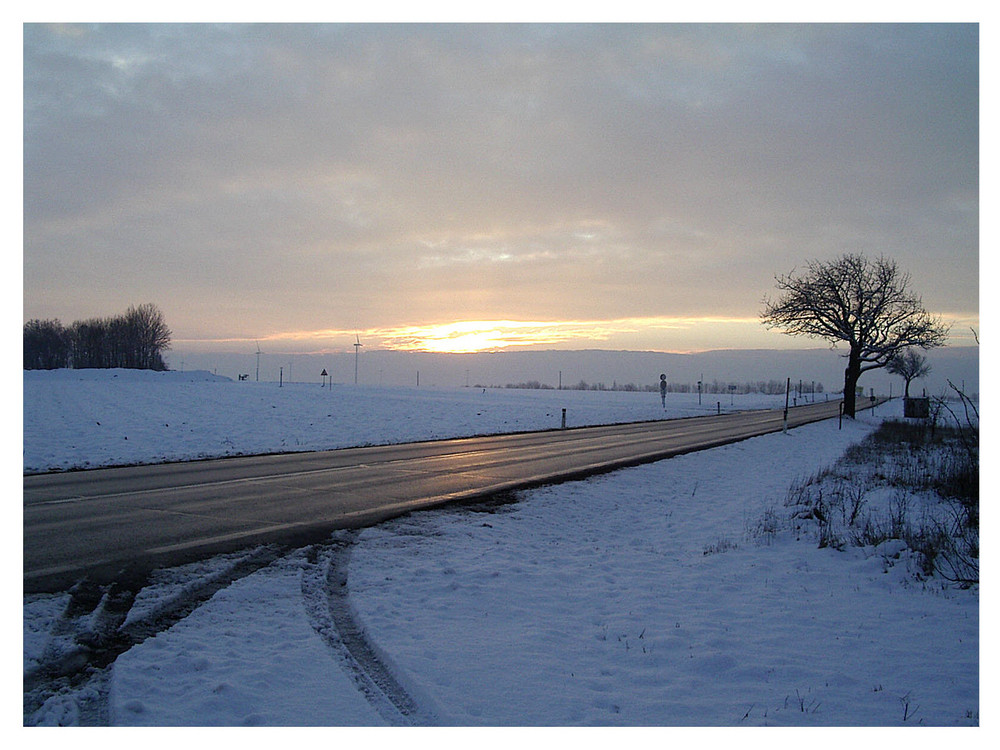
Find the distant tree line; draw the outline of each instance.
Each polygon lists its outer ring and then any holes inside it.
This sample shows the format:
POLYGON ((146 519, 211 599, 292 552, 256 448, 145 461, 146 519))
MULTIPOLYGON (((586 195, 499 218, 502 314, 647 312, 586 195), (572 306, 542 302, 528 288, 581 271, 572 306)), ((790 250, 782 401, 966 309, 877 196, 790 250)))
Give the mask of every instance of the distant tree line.
MULTIPOLYGON (((716 380, 702 383, 702 393, 711 394, 721 394, 725 393, 748 394, 783 395, 786 389, 786 381, 773 379, 739 383, 723 382, 716 380)), ((638 385, 634 383, 620 384, 616 382, 609 386, 603 382, 591 383, 581 380, 577 384, 563 386, 562 390, 628 391, 626 392, 659 392, 659 383, 638 385)), ((504 387, 510 389, 555 389, 551 385, 534 380, 520 383, 509 383, 504 387)), ((671 393, 698 393, 698 383, 668 383, 667 391, 671 393)), ((793 383, 793 389, 801 393, 824 393, 823 383, 802 381, 800 391, 798 382, 793 383)))
POLYGON ((114 368, 167 370, 162 353, 170 348, 171 334, 158 307, 150 302, 136 306, 130 306, 126 313, 118 316, 77 321, 65 328, 58 319, 48 320, 33 319, 24 324, 23 354, 25 370, 69 368, 114 368))

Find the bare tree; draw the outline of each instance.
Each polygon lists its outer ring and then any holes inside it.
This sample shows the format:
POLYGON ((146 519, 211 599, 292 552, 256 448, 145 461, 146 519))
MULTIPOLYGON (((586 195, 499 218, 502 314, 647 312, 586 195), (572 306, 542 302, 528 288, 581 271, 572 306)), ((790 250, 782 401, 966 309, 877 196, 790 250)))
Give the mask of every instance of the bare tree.
POLYGON ((151 303, 145 303, 138 306, 130 306, 122 321, 126 343, 126 362, 120 366, 138 369, 166 370, 162 358, 162 352, 170 348, 171 332, 167 326, 161 312, 157 306, 151 303))
POLYGON ((857 382, 864 371, 886 367, 896 354, 909 347, 919 347, 925 350, 944 345, 949 329, 924 309, 920 298, 908 290, 910 277, 899 270, 895 261, 881 257, 873 262, 860 254, 846 254, 830 262, 811 261, 802 275, 776 276, 776 283, 783 296, 776 300, 765 298, 762 319, 766 326, 791 335, 802 335, 824 339, 834 345, 845 342, 848 347, 844 386, 844 415, 855 417, 857 382))
POLYGON ((107 362, 106 353, 107 326, 104 320, 94 318, 81 321, 76 321, 70 326, 71 351, 71 367, 78 369, 111 367, 107 362))
POLYGON ((887 371, 893 374, 900 375, 905 381, 904 398, 909 398, 909 388, 911 381, 926 376, 931 369, 925 357, 913 349, 908 349, 903 352, 898 353, 890 359, 886 367, 887 371))
POLYGON ((33 319, 24 324, 23 335, 23 349, 24 369, 54 369, 67 367, 69 360, 69 334, 58 319, 52 320, 43 320, 33 319))

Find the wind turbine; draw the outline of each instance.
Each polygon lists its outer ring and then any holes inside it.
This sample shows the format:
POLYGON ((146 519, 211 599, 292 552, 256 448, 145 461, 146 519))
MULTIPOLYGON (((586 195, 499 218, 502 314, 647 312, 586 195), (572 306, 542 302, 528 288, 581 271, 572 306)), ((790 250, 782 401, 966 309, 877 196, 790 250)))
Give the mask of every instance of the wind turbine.
POLYGON ((257 345, 256 356, 256 382, 259 382, 259 364, 261 352, 259 345, 259 341, 255 339, 256 347, 257 345))
POLYGON ((358 382, 358 361, 359 349, 363 346, 360 341, 357 331, 356 333, 356 343, 354 344, 356 357, 355 358, 355 373, 354 382, 356 386, 358 382))

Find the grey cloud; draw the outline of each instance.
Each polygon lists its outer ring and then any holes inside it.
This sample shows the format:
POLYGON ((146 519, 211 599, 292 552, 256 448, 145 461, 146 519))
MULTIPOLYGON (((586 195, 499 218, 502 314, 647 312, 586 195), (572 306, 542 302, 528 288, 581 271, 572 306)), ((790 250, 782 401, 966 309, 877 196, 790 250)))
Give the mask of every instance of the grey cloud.
POLYGON ((370 307, 420 319, 446 314, 445 289, 475 318, 508 305, 508 316, 558 310, 573 317, 595 307, 624 315, 693 312, 753 313, 772 276, 807 258, 858 249, 896 255, 925 283, 937 282, 933 266, 960 257, 966 273, 945 285, 936 305, 977 304, 978 31, 974 26, 811 26, 493 25, 302 26, 113 25, 67 30, 25 26, 25 307, 56 296, 40 270, 61 256, 66 278, 89 281, 99 296, 111 286, 86 268, 113 261, 133 294, 195 296, 215 290, 237 310, 266 319, 276 300, 302 310, 276 313, 284 326, 304 325, 325 302, 330 315, 346 315, 359 304, 358 283, 368 285, 370 307), (276 290, 268 303, 252 301, 262 288, 276 290), (597 226, 598 244, 580 238, 597 226))

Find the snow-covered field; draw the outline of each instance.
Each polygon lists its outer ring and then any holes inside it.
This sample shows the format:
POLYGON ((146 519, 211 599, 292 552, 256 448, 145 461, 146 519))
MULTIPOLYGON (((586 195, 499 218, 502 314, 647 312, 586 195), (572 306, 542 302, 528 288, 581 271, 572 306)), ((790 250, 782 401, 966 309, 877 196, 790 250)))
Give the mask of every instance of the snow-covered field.
MULTIPOLYGON (((367 726, 409 722, 473 726, 967 726, 980 724, 979 593, 914 577, 913 558, 895 542, 867 548, 819 549, 812 533, 765 529, 762 520, 781 512, 789 485, 826 467, 899 406, 887 406, 839 429, 835 420, 571 483, 517 493, 510 503, 425 511, 340 537, 330 547, 297 551, 222 589, 184 619, 121 654, 103 681, 110 723, 123 726, 226 725, 367 726), (389 676, 413 707, 402 714, 383 699, 365 700, 357 668, 330 613, 335 610, 359 627, 372 654, 368 669, 389 676), (326 564, 347 575, 347 593, 327 585, 326 564)), ((24 383, 24 471, 418 439, 557 426, 564 407, 571 425, 662 418, 658 394, 390 389, 219 382, 207 376, 119 373, 26 373, 24 383)), ((64 593, 24 599, 24 671, 59 644, 55 624, 68 598, 64 593)), ((233 564, 231 555, 166 572, 137 597, 130 619, 176 597, 200 577, 233 564)), ((25 724, 78 723, 81 692, 66 691, 25 717, 25 724)), ((669 417, 715 410, 715 403, 677 394, 667 403, 669 417)))
POLYGON ((559 428, 565 407, 568 427, 708 414, 739 409, 774 408, 784 405, 784 396, 704 396, 699 407, 697 394, 668 394, 667 409, 662 409, 658 393, 456 388, 451 389, 339 385, 323 388, 318 384, 237 382, 202 371, 184 373, 117 370, 24 371, 24 472, 30 472, 274 452, 319 450, 353 446, 559 428))

